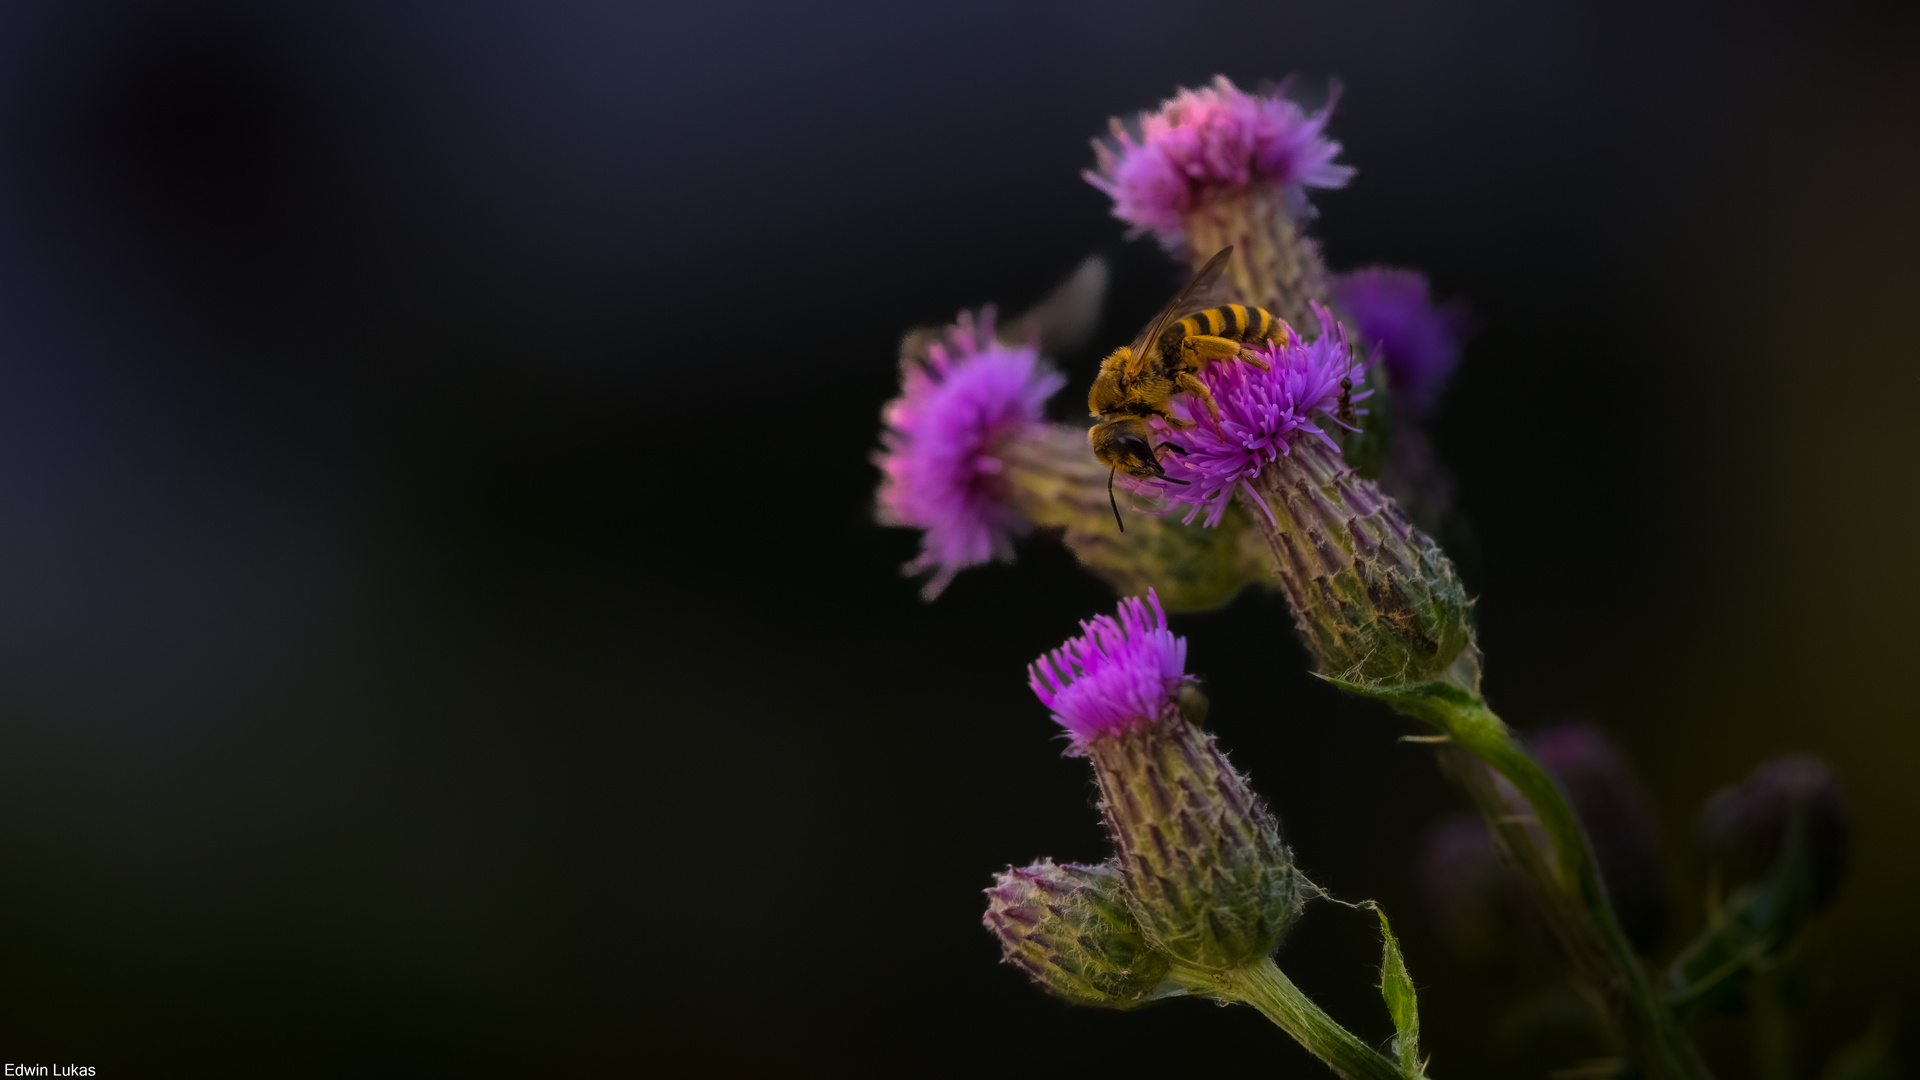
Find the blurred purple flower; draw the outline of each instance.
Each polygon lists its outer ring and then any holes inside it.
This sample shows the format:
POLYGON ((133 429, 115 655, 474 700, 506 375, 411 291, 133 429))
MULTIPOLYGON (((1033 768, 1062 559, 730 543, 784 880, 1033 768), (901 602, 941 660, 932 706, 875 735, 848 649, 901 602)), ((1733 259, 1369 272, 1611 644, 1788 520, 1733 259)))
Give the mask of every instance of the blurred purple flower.
POLYGON ((1170 247, 1183 239, 1182 216, 1201 202, 1258 184, 1300 195, 1305 187, 1339 188, 1355 174, 1352 167, 1333 163, 1342 146, 1322 136, 1340 92, 1336 83, 1325 108, 1311 115, 1276 92, 1273 96, 1247 95, 1224 76, 1217 76, 1212 87, 1181 89, 1156 112, 1140 114, 1138 142, 1116 117, 1111 123, 1117 149, 1095 139, 1098 170, 1084 172, 1085 179, 1115 199, 1114 215, 1132 226, 1135 233, 1151 231, 1170 247))
POLYGON ((1471 326, 1465 307, 1457 303, 1433 304, 1426 277, 1415 271, 1375 266, 1338 277, 1333 286, 1336 306, 1354 321, 1357 338, 1378 350, 1396 403, 1418 418, 1432 413, 1459 358, 1462 340, 1471 326))
POLYGON ((1435 823, 1427 833, 1416 861, 1415 882, 1425 912, 1448 947, 1468 963, 1524 962, 1547 954, 1546 935, 1536 904, 1532 900, 1524 877, 1507 865, 1495 847, 1487 826, 1476 814, 1454 814, 1435 823))
POLYGON ((1695 822, 1695 840, 1705 862, 1720 873, 1723 886, 1730 890, 1764 877, 1778 858, 1794 814, 1802 814, 1813 869, 1815 906, 1824 907, 1831 899, 1843 877, 1849 851, 1851 829, 1846 805, 1826 763, 1808 756, 1782 756, 1763 763, 1736 786, 1721 790, 1702 807, 1695 822))
POLYGON ((1664 935, 1669 916, 1669 892, 1664 846, 1651 803, 1623 754, 1600 730, 1588 724, 1572 723, 1544 729, 1526 740, 1530 750, 1559 784, 1586 831, 1599 870, 1621 926, 1631 941, 1644 952, 1652 949, 1664 935))
MULTIPOLYGON (((1312 417, 1317 413, 1332 419, 1339 405, 1343 377, 1358 385, 1365 368, 1355 362, 1344 331, 1323 307, 1313 306, 1323 330, 1315 341, 1303 342, 1297 333, 1289 333, 1287 345, 1266 344, 1254 350, 1270 365, 1266 371, 1246 362, 1215 363, 1200 375, 1222 413, 1217 429, 1204 404, 1188 394, 1179 398, 1179 411, 1197 426, 1177 432, 1155 419, 1158 433, 1187 452, 1167 451, 1160 460, 1172 484, 1155 478, 1122 480, 1134 488, 1191 507, 1184 520, 1190 522, 1204 509, 1204 525, 1217 527, 1235 493, 1272 463, 1290 452, 1292 439, 1319 438, 1338 453, 1340 447, 1312 417)), ((1363 390, 1348 395, 1353 403, 1367 398, 1372 392, 1363 390)), ((1270 516, 1264 500, 1254 500, 1270 516)))
POLYGON ((1035 438, 1044 421, 1043 404, 1066 380, 1041 362, 1033 346, 1007 347, 995 339, 992 310, 987 308, 977 321, 965 314, 947 332, 945 342, 932 344, 926 363, 906 366, 901 395, 883 407, 883 450, 873 458, 884 474, 877 498, 881 522, 924 529, 921 554, 904 568, 908 573, 933 572, 923 591, 928 600, 938 595, 961 569, 997 558, 1012 558, 1012 539, 1026 530, 1025 520, 1008 505, 1001 453, 1009 443, 1035 438))
POLYGON ((1175 696, 1187 678, 1185 671, 1187 641, 1171 634, 1156 594, 1150 591, 1145 602, 1136 597, 1121 600, 1116 616, 1098 616, 1081 624, 1084 632, 1029 666, 1029 685, 1071 736, 1076 747, 1083 747, 1097 735, 1172 716, 1177 709, 1175 696))

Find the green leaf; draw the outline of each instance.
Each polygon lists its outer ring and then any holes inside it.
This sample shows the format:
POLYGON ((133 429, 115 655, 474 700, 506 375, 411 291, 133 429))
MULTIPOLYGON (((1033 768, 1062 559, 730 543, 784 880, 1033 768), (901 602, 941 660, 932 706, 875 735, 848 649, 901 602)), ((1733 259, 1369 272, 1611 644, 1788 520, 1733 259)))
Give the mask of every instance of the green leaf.
POLYGON ((1421 1075, 1419 1057, 1419 1023, 1415 988, 1406 967, 1403 955, 1391 929, 1384 911, 1375 905, 1374 909, 1380 920, 1383 937, 1383 953, 1380 970, 1382 995, 1394 1023, 1401 1070, 1406 1077, 1415 1078, 1421 1075))

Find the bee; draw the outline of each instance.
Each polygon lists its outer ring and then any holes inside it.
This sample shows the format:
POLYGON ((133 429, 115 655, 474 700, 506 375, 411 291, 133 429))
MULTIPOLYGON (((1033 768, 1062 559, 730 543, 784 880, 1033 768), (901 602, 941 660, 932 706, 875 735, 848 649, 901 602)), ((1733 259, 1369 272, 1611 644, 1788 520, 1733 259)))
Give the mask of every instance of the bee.
MULTIPOLYGON (((1099 421, 1089 429, 1089 441, 1098 460, 1110 466, 1109 495, 1117 523, 1124 529, 1112 483, 1119 470, 1139 478, 1158 478, 1175 484, 1186 482, 1167 476, 1155 452, 1148 418, 1157 416, 1177 431, 1195 426, 1171 412, 1171 400, 1179 392, 1191 393, 1205 405, 1217 430, 1220 412, 1209 390, 1194 374, 1209 363, 1238 357, 1265 370, 1269 366, 1250 349, 1251 343, 1288 339, 1287 324, 1261 308, 1235 304, 1211 306, 1211 289, 1225 267, 1233 249, 1230 245, 1213 256, 1164 310, 1130 344, 1107 355, 1089 393, 1090 414, 1099 421)), ((1164 441, 1159 449, 1185 455, 1185 447, 1164 441)))

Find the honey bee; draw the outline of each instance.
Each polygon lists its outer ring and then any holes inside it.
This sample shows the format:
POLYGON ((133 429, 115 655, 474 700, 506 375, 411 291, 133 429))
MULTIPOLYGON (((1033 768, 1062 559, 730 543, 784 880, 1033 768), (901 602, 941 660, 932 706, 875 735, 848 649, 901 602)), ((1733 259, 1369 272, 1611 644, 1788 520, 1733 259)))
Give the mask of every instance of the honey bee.
MULTIPOLYGON (((1212 306, 1211 289, 1225 267, 1233 249, 1230 245, 1213 256, 1164 310, 1144 328, 1129 346, 1119 348, 1105 358, 1089 394, 1090 415, 1100 420, 1089 429, 1089 441, 1098 460, 1110 466, 1109 495, 1117 523, 1125 530, 1113 492, 1113 480, 1119 470, 1139 478, 1158 478, 1173 483, 1186 483, 1167 475, 1156 454, 1148 418, 1157 416, 1174 429, 1191 428, 1194 424, 1173 414, 1170 401, 1177 392, 1191 393, 1205 405, 1217 429, 1220 412, 1209 391, 1194 373, 1209 363, 1238 357, 1265 370, 1269 366, 1251 350, 1250 344, 1277 339, 1284 344, 1290 331, 1285 323, 1261 308, 1234 304, 1212 306)), ((1159 448, 1176 453, 1187 453, 1180 445, 1164 441, 1159 448)))

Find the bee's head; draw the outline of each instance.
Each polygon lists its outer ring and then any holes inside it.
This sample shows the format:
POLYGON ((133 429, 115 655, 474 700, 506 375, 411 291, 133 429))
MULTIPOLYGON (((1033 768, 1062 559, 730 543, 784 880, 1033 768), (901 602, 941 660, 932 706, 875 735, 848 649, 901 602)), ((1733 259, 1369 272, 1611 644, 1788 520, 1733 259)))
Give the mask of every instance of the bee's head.
POLYGON ((1094 425, 1089 433, 1089 439, 1097 458, 1112 469, 1129 476, 1140 478, 1164 477, 1165 473, 1155 456, 1151 442, 1152 432, 1144 418, 1128 416, 1094 425))

